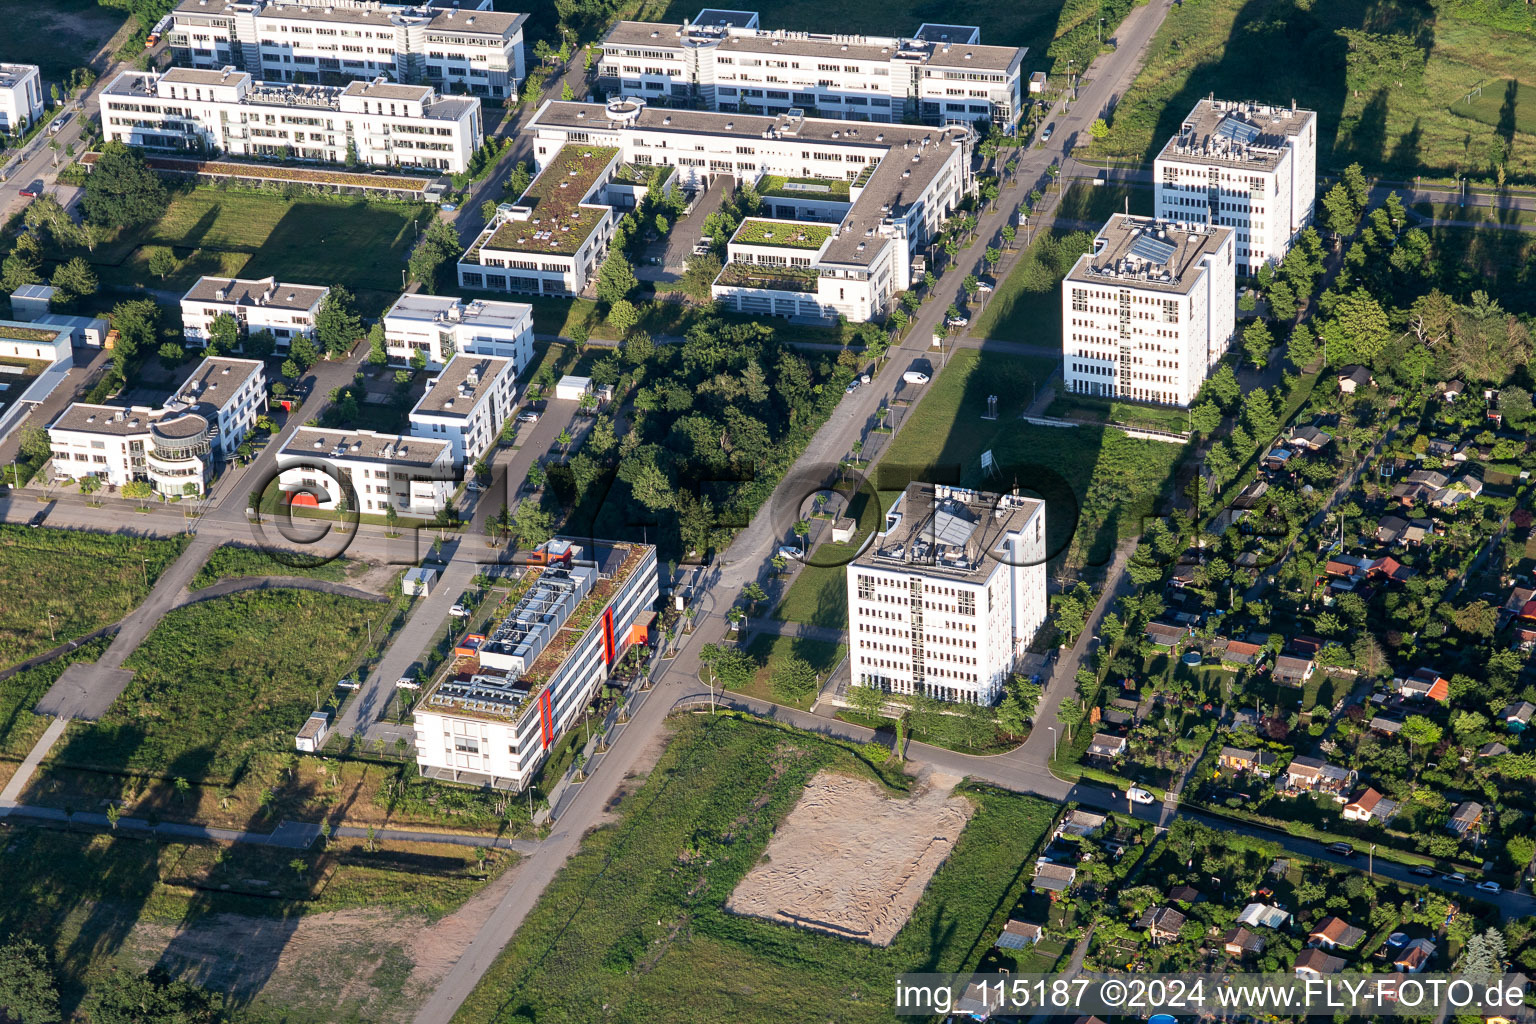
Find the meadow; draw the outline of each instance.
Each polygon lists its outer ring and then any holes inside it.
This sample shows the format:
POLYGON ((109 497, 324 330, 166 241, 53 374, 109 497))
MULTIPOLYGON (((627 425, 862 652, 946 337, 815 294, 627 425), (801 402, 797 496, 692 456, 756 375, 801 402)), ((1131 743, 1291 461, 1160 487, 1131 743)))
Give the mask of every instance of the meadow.
POLYGON ((352 568, 361 565, 349 559, 339 558, 306 565, 302 552, 297 552, 281 560, 263 550, 236 544, 225 544, 214 551, 192 579, 189 589, 200 590, 226 578, 281 576, 299 577, 340 583, 347 578, 352 568))

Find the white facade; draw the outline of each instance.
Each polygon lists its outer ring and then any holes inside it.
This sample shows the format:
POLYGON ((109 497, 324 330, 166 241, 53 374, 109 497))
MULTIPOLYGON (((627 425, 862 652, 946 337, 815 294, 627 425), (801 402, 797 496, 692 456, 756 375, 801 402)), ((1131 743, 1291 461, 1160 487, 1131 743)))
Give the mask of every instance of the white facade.
POLYGON ((272 334, 279 352, 285 352, 297 336, 313 338, 316 317, 330 288, 277 282, 273 277, 256 280, 204 277, 199 279, 180 301, 184 338, 191 347, 206 348, 210 324, 221 315, 229 314, 239 322, 241 342, 252 333, 267 331, 272 334))
POLYGON ((745 220, 727 246, 728 259, 711 288, 714 299, 739 312, 833 321, 840 315, 855 323, 874 319, 886 308, 892 296, 904 287, 907 279, 892 264, 908 262, 899 258, 906 251, 899 245, 882 245, 868 266, 835 265, 823 257, 832 242, 831 232, 825 225, 751 218, 745 220), (767 225, 794 238, 813 232, 827 235, 818 249, 810 250, 794 245, 759 244, 742 241, 743 235, 757 225, 767 225))
POLYGON ((1045 505, 1039 500, 912 482, 886 516, 884 527, 871 546, 847 567, 850 677, 853 683, 897 694, 922 694, 948 701, 989 705, 997 701, 1015 665, 1046 618, 1047 600, 1045 505))
MULTIPOLYGON (((764 194, 765 206, 777 216, 810 219, 832 227, 830 241, 816 253, 815 289, 730 288, 717 293, 744 311, 792 316, 865 320, 888 310, 893 296, 910 284, 912 257, 933 238, 972 188, 971 156, 975 133, 967 127, 934 128, 903 125, 853 126, 846 122, 786 115, 771 117, 653 108, 638 100, 619 100, 606 104, 547 101, 530 124, 536 161, 559 168, 576 154, 590 154, 589 163, 636 168, 672 167, 679 186, 700 186, 721 173, 762 185, 771 177, 787 179, 782 187, 764 194), (811 183, 802 191, 788 190, 789 178, 811 183)), ((515 281, 527 271, 488 267, 487 258, 511 255, 497 238, 517 229, 499 216, 459 263, 460 283, 467 287, 493 287, 492 279, 515 281)), ((546 263, 529 240, 523 263, 546 263)), ((537 290, 542 284, 530 275, 514 290, 537 290)), ((592 249, 591 268, 601 262, 604 243, 592 249)), ((585 195, 596 195, 596 187, 579 177, 585 195)), ((540 176, 560 180, 569 175, 546 170, 540 176)), ((579 219, 578 227, 603 233, 579 219)))
POLYGON ((39 67, 35 65, 0 62, 0 129, 9 132, 19 132, 35 123, 44 114, 44 100, 39 67))
POLYGON ((611 94, 632 95, 658 103, 771 116, 795 108, 822 117, 899 124, 908 118, 936 124, 990 121, 1009 126, 1019 117, 1024 48, 979 45, 980 30, 972 26, 923 25, 914 36, 891 37, 760 29, 756 12, 705 10, 691 23, 618 22, 604 37, 598 84, 611 94))
POLYGON ((1081 256, 1061 285, 1064 382, 1069 392, 1188 407, 1211 369, 1227 351, 1235 332, 1235 231, 1229 228, 1188 225, 1183 229, 1156 219, 1116 214, 1100 231, 1091 254, 1081 256))
POLYGON ((168 39, 176 63, 199 68, 235 66, 267 81, 326 83, 352 78, 370 79, 383 75, 401 82, 428 82, 448 93, 503 98, 514 97, 525 75, 522 31, 528 15, 491 11, 491 0, 463 0, 457 3, 390 4, 369 0, 311 0, 182 0, 173 14, 168 39))
POLYGON ((517 604, 480 648, 479 656, 454 664, 427 688, 413 712, 419 772, 434 779, 512 790, 525 789, 557 741, 590 702, 631 643, 642 642, 646 621, 659 594, 655 547, 632 543, 598 544, 591 550, 556 539, 535 555, 549 560, 517 604), (557 632, 566 631, 573 618, 587 623, 559 658, 547 649, 557 632), (596 587, 604 581, 612 586, 608 597, 596 587))
POLYGON ((421 352, 429 368, 439 369, 457 354, 489 355, 511 360, 513 377, 518 376, 531 365, 533 357, 533 330, 532 307, 525 303, 477 300, 467 302, 457 297, 419 294, 403 294, 385 314, 382 321, 386 340, 386 350, 392 361, 407 364, 416 352, 421 352))
POLYGON ((260 361, 222 358, 206 358, 162 407, 71 404, 49 425, 54 477, 98 476, 117 488, 137 480, 147 480, 159 493, 169 496, 204 493, 217 460, 228 459, 254 426, 256 418, 265 408, 265 373, 260 361))
POLYGON ((36 361, 45 361, 52 366, 61 362, 67 367, 73 365, 72 332, 67 326, 56 326, 16 320, 0 320, 0 356, 36 361))
POLYGON ((452 446, 448 442, 359 430, 337 430, 303 427, 296 431, 278 454, 279 487, 293 504, 335 510, 344 500, 352 511, 383 516, 391 506, 400 514, 429 518, 448 505, 457 478, 452 446))
POLYGON ((353 159, 363 166, 420 168, 451 173, 464 171, 483 138, 480 102, 476 97, 442 97, 430 85, 397 85, 381 81, 353 82, 344 87, 272 84, 255 80, 248 74, 229 67, 219 70, 172 68, 163 73, 123 71, 101 92, 101 122, 107 139, 156 150, 341 164, 353 159))
POLYGON ((476 458, 496 440, 515 403, 515 367, 511 359, 461 354, 452 358, 409 414, 410 433, 414 437, 447 442, 451 447, 454 464, 460 466, 476 458))
POLYGON ((1230 227, 1233 231, 1238 275, 1255 274, 1261 265, 1280 261, 1299 232, 1312 220, 1315 207, 1317 142, 1317 117, 1315 111, 1210 99, 1200 100, 1154 162, 1155 215, 1162 220, 1230 227))

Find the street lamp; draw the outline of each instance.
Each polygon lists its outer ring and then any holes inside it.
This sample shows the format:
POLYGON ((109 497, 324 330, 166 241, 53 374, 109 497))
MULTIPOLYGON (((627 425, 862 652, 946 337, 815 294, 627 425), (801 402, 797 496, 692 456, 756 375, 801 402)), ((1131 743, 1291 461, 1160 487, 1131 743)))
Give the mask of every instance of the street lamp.
POLYGON ((1370 844, 1368 855, 1368 877, 1373 877, 1373 857, 1376 844, 1370 844))
POLYGON ((1053 738, 1053 753, 1052 757, 1053 761, 1057 759, 1057 736, 1055 726, 1047 726, 1053 738))
POLYGON ((147 556, 142 558, 141 559, 141 568, 143 569, 145 586, 148 587, 147 570, 147 556))

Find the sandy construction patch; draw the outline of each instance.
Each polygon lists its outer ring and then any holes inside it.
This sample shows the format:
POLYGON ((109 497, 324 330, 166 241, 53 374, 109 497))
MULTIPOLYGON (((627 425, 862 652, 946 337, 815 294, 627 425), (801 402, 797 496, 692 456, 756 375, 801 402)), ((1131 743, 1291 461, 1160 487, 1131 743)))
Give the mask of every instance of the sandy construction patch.
POLYGON ((809 784, 768 845, 765 859, 742 880, 725 904, 729 910, 885 946, 889 945, 911 914, 935 870, 944 862, 974 809, 968 800, 949 795, 959 778, 933 773, 922 780, 911 799, 889 798, 871 781, 821 772, 809 784))

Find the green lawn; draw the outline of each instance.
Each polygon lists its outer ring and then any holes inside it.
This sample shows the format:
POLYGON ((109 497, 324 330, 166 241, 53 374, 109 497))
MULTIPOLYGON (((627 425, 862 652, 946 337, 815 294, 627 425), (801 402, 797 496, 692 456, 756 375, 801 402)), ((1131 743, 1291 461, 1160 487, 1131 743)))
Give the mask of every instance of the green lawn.
POLYGON ((1319 172, 1340 168, 1352 161, 1401 176, 1418 173, 1446 176, 1465 171, 1491 178, 1495 164, 1503 163, 1511 180, 1536 181, 1536 140, 1528 90, 1520 88, 1505 98, 1507 81, 1536 82, 1536 48, 1531 45, 1529 16, 1516 4, 1410 4, 1382 8, 1365 0, 1341 0, 1328 4, 1303 4, 1285 0, 1205 0, 1174 6, 1154 38, 1144 68, 1113 115, 1111 134, 1096 150, 1151 160, 1199 97, 1214 95, 1296 103, 1319 112, 1319 172), (1253 73, 1264 67, 1263 88, 1255 95, 1253 73), (1493 27, 1502 19, 1518 32, 1493 27), (1482 85, 1482 95, 1465 98, 1482 85))
POLYGON ((758 667, 751 683, 740 691, 743 695, 781 703, 790 703, 807 710, 815 700, 814 696, 798 702, 790 702, 773 691, 771 680, 774 669, 785 658, 796 657, 808 663, 823 679, 841 662, 846 652, 846 645, 805 638, 798 638, 759 634, 746 646, 745 651, 754 661, 758 667))
POLYGON ((74 723, 50 760, 51 764, 223 782, 239 775, 252 753, 291 748, 293 735, 321 699, 331 697, 335 680, 349 674, 367 638, 365 621, 378 620, 385 606, 372 602, 305 591, 278 589, 238 593, 177 609, 168 614, 124 665, 135 673, 130 684, 99 723, 74 723))
POLYGON ((0 667, 8 666, 117 621, 140 603, 162 571, 173 562, 188 542, 185 537, 157 540, 121 535, 0 524, 0 582, 7 597, 0 604, 0 667))
POLYGON ((1116 540, 1141 534, 1143 517, 1152 514, 1160 496, 1167 492, 1186 449, 1157 441, 1131 439, 1118 429, 1039 427, 1019 422, 1017 417, 1029 401, 1028 378, 1054 366, 1053 360, 1014 357, 974 350, 960 350, 931 386, 931 391, 877 467, 880 490, 899 490, 908 479, 958 483, 965 486, 1019 487, 1046 498, 1049 546, 1053 556, 1065 552, 1075 564, 1101 565, 1111 557, 1116 540), (987 394, 999 394, 999 421, 979 420, 987 394), (998 473, 985 479, 980 470, 980 453, 992 450, 998 473))
POLYGON ((850 501, 849 512, 858 524, 853 539, 845 543, 824 542, 814 550, 809 563, 796 567, 794 578, 783 599, 774 610, 773 615, 776 619, 841 629, 846 628, 847 618, 845 565, 854 558, 871 533, 877 529, 888 501, 868 489, 856 491, 850 501))
POLYGON ((263 550, 236 544, 225 544, 214 551, 192 579, 190 589, 196 590, 206 588, 221 579, 232 577, 271 576, 292 576, 336 582, 344 581, 352 568, 366 569, 362 564, 349 559, 339 558, 312 564, 305 561, 302 553, 294 553, 292 557, 280 560, 263 550))
POLYGON ((32 714, 32 708, 53 684, 68 665, 76 661, 95 662, 105 651, 110 641, 104 638, 86 643, 69 654, 17 673, 0 681, 0 757, 20 759, 35 743, 47 726, 49 719, 32 714))
POLYGON ((653 1024, 812 1024, 893 1021, 890 990, 894 974, 908 970, 959 971, 975 964, 1023 890, 1035 846, 1052 821, 1055 807, 1043 801, 984 790, 969 793, 981 806, 893 945, 881 948, 725 912, 724 901, 758 859, 775 828, 817 771, 828 768, 868 775, 873 771, 841 745, 764 723, 721 716, 682 719, 672 742, 644 785, 624 801, 618 822, 591 832, 455 1016, 458 1022, 536 1020, 541 1024, 587 1024, 598 1019, 653 1024))
POLYGON ((84 257, 95 264, 104 284, 131 287, 138 284, 181 291, 203 274, 257 278, 273 275, 284 281, 319 285, 344 284, 355 292, 371 293, 361 305, 368 316, 382 311, 385 293, 399 294, 404 261, 416 239, 415 223, 425 224, 433 214, 427 205, 312 198, 289 200, 275 194, 197 187, 176 192, 167 211, 153 224, 121 233, 84 257), (148 273, 145 246, 169 246, 184 263, 162 283, 148 273))
POLYGON ((1110 422, 1183 433, 1189 429, 1189 417, 1187 410, 1123 401, 1103 399, 1069 393, 1059 393, 1045 412, 1049 416, 1096 421, 1100 423, 1110 422))
POLYGON ((1060 349, 1061 341, 1061 282, 1080 256, 1092 250, 1093 234, 1087 231, 1049 229, 1037 236, 1002 282, 977 319, 972 333, 984 338, 1012 341, 1060 349))
POLYGON ((95 0, 51 0, 41 5, 34 0, 0 0, 0 22, 13 27, 0 35, 0 61, 39 64, 45 97, 54 81, 64 85, 72 68, 84 67, 123 24, 127 11, 100 4, 95 0))

